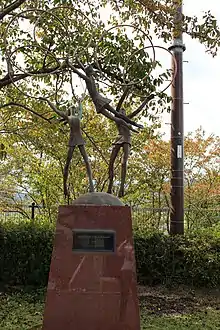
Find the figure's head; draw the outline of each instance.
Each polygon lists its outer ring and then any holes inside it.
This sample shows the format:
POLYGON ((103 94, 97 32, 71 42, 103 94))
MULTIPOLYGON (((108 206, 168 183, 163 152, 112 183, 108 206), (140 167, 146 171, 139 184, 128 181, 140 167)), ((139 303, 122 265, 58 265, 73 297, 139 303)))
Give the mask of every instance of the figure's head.
POLYGON ((95 74, 93 73, 95 73, 93 68, 92 65, 88 65, 85 69, 85 72, 87 76, 91 76, 95 74))
POLYGON ((68 110, 68 116, 78 116, 78 109, 74 106, 70 106, 68 110))

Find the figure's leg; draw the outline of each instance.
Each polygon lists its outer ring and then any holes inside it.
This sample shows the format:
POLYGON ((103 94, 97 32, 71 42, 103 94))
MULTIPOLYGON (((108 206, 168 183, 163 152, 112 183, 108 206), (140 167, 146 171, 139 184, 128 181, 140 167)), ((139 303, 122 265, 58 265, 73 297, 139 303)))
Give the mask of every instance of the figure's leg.
POLYGON ((105 107, 105 109, 109 110, 112 113, 117 117, 118 117, 122 119, 126 122, 134 126, 141 128, 143 128, 143 125, 138 124, 129 118, 125 115, 120 113, 113 108, 110 104, 106 104, 105 107))
POLYGON ((113 148, 111 153, 109 165, 109 183, 107 193, 111 194, 112 192, 113 183, 114 173, 114 163, 117 156, 119 152, 121 145, 119 144, 115 144, 113 148))
POLYGON ((109 113, 110 112, 104 109, 102 109, 101 112, 103 115, 111 120, 115 121, 117 124, 125 126, 131 130, 132 131, 138 133, 138 131, 134 129, 131 125, 127 123, 122 119, 112 115, 113 114, 109 113))
POLYGON ((124 195, 124 188, 126 177, 127 167, 127 163, 130 152, 130 144, 126 143, 124 143, 123 146, 123 157, 121 171, 121 181, 120 188, 118 196, 121 197, 125 196, 124 195))
POLYGON ((84 145, 80 145, 78 146, 81 154, 84 160, 86 167, 87 173, 89 180, 89 192, 94 192, 94 188, 92 176, 92 173, 89 161, 84 145))
POLYGON ((68 150, 68 152, 66 162, 64 169, 63 176, 64 193, 65 198, 68 197, 69 199, 69 194, 67 186, 67 181, 68 177, 69 167, 72 159, 74 148, 75 150, 75 147, 71 147, 71 145, 68 150))

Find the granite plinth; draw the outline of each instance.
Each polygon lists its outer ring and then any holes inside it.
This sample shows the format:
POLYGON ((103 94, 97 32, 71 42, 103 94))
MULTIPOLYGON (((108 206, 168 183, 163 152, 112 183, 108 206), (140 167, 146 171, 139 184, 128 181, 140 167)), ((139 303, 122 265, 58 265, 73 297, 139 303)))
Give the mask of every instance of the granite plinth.
POLYGON ((84 330, 88 329, 93 330, 140 330, 139 317, 139 311, 136 284, 135 263, 132 234, 132 229, 130 208, 125 206, 85 205, 72 205, 68 206, 60 206, 57 223, 48 284, 43 326, 42 330, 84 330), (73 230, 98 230, 110 230, 115 232, 115 248, 114 252, 82 252, 84 251, 76 252, 73 249, 73 230))

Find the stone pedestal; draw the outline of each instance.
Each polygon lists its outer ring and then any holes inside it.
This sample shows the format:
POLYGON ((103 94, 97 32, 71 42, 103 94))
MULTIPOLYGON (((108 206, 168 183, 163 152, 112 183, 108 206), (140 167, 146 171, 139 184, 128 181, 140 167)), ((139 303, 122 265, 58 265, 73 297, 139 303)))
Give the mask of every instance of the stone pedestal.
POLYGON ((42 330, 136 330, 140 330, 136 282, 135 265, 130 208, 125 206, 105 205, 87 205, 60 206, 57 223, 48 284, 43 326, 42 330))

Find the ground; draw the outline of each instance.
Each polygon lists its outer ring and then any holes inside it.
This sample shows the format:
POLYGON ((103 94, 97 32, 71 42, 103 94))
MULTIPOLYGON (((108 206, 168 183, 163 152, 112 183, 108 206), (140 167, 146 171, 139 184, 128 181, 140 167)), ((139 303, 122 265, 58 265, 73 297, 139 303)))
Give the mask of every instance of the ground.
MULTIPOLYGON (((151 287, 139 287, 139 293, 141 309, 141 316, 142 330, 148 329, 155 330, 207 330, 220 330, 220 291, 216 290, 194 290, 186 288, 167 289, 163 287, 149 288, 151 287)), ((45 289, 26 290, 15 288, 8 288, 1 291, 0 296, 0 329, 9 330, 33 330, 41 329, 42 320, 42 316, 44 305, 45 289)))
POLYGON ((164 330, 206 330, 215 330, 220 329, 220 290, 194 290, 187 288, 183 288, 167 289, 163 287, 152 288, 146 287, 139 287, 139 293, 141 309, 142 330, 148 329, 155 330, 163 329, 164 330))

